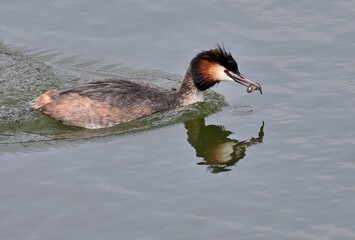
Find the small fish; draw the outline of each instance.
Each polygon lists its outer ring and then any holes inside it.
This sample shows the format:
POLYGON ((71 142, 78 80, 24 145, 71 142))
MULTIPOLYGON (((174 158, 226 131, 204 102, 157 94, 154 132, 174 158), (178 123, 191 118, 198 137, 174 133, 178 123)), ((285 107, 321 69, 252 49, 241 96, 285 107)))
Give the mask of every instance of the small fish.
POLYGON ((247 87, 247 90, 246 88, 247 93, 250 93, 254 91, 255 90, 259 90, 262 95, 262 89, 260 84, 255 85, 251 84, 247 87))

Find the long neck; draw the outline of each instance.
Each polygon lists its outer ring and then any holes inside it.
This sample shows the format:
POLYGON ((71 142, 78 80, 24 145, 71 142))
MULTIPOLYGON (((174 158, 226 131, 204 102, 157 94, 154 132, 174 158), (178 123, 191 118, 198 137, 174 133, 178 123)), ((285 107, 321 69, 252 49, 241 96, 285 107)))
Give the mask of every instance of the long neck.
POLYGON ((196 102, 200 102, 204 100, 202 91, 198 90, 193 81, 191 70, 191 67, 189 67, 186 72, 183 79, 178 95, 179 95, 178 100, 179 101, 181 105, 188 105, 196 102))

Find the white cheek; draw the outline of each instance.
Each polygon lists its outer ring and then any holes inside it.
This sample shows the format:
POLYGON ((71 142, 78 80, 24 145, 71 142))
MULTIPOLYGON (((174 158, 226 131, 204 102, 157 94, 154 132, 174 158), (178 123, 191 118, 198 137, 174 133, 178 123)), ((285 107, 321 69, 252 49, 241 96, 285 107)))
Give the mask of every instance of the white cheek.
POLYGON ((217 72, 217 79, 221 81, 235 81, 230 77, 225 73, 225 71, 226 69, 222 66, 219 66, 219 68, 217 72))

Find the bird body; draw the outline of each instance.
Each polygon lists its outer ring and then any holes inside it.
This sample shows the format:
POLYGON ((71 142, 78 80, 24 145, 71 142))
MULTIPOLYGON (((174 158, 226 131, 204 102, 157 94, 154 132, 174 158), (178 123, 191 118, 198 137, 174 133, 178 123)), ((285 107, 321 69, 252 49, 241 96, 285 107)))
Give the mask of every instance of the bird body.
POLYGON ((132 81, 113 79, 106 79, 96 80, 64 90, 49 90, 38 97, 32 104, 32 108, 52 117, 65 124, 77 126, 92 129, 110 127, 121 123, 125 123, 154 113, 173 109, 179 106, 183 106, 203 101, 203 91, 213 86, 221 81, 235 81, 247 87, 247 91, 259 90, 261 93, 261 85, 250 80, 241 75, 238 69, 238 65, 230 53, 225 50, 224 47, 217 45, 215 49, 204 51, 196 55, 192 60, 184 76, 181 86, 179 90, 167 89, 146 83, 140 83, 132 81))

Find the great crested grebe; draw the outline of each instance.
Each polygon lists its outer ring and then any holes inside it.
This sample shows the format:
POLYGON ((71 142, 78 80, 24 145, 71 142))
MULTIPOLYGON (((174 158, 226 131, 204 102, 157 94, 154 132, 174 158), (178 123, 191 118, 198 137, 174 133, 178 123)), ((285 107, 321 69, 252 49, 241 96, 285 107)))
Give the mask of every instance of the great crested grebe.
POLYGON ((229 51, 228 53, 223 46, 217 45, 214 49, 207 51, 203 51, 198 54, 192 59, 183 79, 179 90, 164 89, 154 85, 146 83, 139 83, 125 80, 109 79, 96 80, 64 90, 49 90, 38 97, 32 104, 32 108, 50 116, 64 124, 77 126, 92 129, 110 127, 121 123, 125 123, 158 112, 203 101, 203 92, 221 81, 234 81, 243 85, 247 88, 248 93, 258 89, 262 93, 261 85, 246 78, 239 72, 237 63, 229 51))

